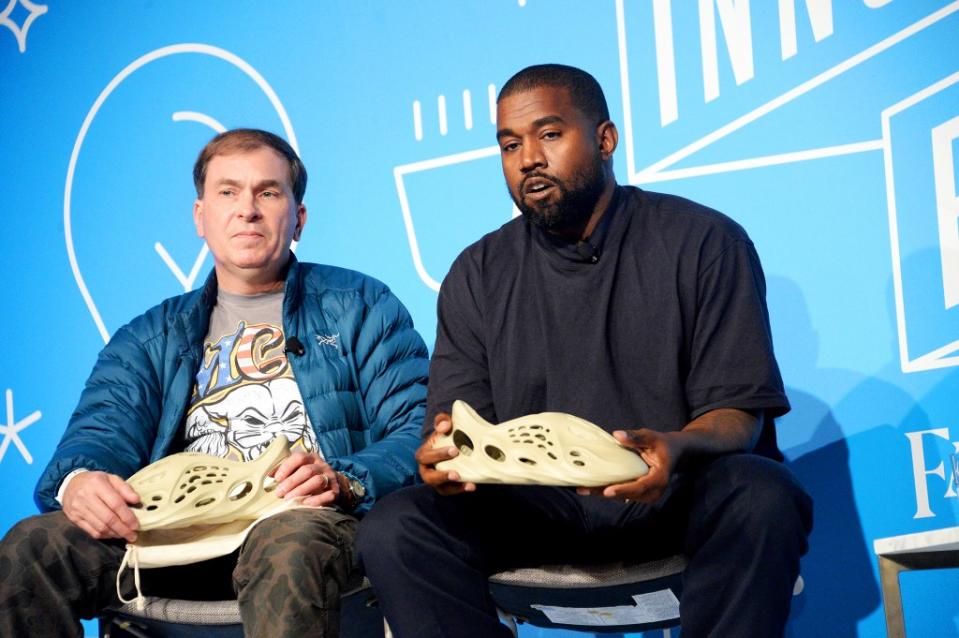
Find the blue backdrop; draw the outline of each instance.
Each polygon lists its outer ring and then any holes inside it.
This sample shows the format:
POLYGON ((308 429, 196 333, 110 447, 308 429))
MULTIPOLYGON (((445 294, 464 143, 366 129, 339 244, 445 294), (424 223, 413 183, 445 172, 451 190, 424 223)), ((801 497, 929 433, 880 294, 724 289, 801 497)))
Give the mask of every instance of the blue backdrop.
MULTIPOLYGON (((522 66, 554 60, 590 70, 603 84, 622 138, 614 163, 619 181, 680 194, 724 211, 747 227, 764 261, 777 351, 794 409, 778 425, 787 460, 816 499, 816 525, 789 631, 793 636, 882 636, 884 626, 872 540, 957 524, 959 508, 943 462, 959 441, 959 2, 942 0, 526 0, 311 2, 183 1, 95 3, 0 0, 0 169, 4 177, 2 318, 16 331, 0 374, 5 416, 0 416, 0 533, 34 510, 30 492, 58 440, 98 351, 117 327, 159 300, 197 286, 213 264, 191 224, 191 162, 214 131, 244 125, 276 130, 299 149, 312 177, 305 201, 311 215, 297 253, 303 259, 352 267, 385 280, 407 305, 427 342, 434 340, 436 288, 459 250, 512 217, 495 147, 492 97, 504 80, 522 66)), ((902 580, 910 636, 959 636, 956 572, 908 573, 902 580)), ((523 636, 563 635, 526 628, 523 636)))

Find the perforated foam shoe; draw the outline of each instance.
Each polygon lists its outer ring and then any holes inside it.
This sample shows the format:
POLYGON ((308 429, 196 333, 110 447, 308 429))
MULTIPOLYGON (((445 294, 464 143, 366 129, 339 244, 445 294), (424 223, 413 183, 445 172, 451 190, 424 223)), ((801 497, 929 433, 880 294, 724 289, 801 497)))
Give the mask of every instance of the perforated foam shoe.
POLYGON ((290 453, 288 439, 279 435, 260 456, 249 462, 227 460, 200 453, 184 452, 171 455, 147 466, 126 480, 141 498, 141 506, 134 509, 142 531, 157 529, 173 529, 202 524, 209 525, 256 519, 266 509, 275 505, 278 499, 274 492, 276 483, 270 475, 290 453))
POLYGON ((171 455, 142 469, 127 480, 141 498, 141 505, 132 509, 140 523, 136 542, 128 544, 116 578, 117 595, 123 603, 136 601, 137 608, 143 609, 146 602, 140 587, 140 569, 189 564, 227 555, 239 548, 253 527, 262 520, 286 510, 302 507, 302 497, 282 499, 275 494, 276 482, 270 475, 290 453, 288 439, 279 435, 258 458, 249 462, 230 461, 199 453, 187 452, 171 455), (121 586, 121 578, 128 567, 134 571, 135 599, 125 599, 121 586))
POLYGON ((594 487, 633 480, 648 473, 648 466, 636 452, 623 446, 607 432, 589 421, 565 413, 549 412, 529 415, 494 425, 484 420, 466 402, 454 401, 451 415, 453 428, 450 434, 436 438, 434 447, 456 446, 460 453, 452 459, 438 463, 436 468, 445 471, 456 470, 464 482, 594 487))

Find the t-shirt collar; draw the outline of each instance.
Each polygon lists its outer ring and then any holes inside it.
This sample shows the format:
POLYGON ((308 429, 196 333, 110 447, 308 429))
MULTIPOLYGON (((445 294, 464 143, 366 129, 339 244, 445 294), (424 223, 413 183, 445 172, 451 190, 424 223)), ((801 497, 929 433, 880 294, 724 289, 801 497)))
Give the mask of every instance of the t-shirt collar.
POLYGON ((608 236, 612 220, 618 207, 621 189, 617 186, 614 190, 611 199, 593 232, 587 238, 572 242, 532 224, 528 222, 534 235, 546 249, 570 261, 581 263, 590 263, 595 264, 599 262, 608 236))

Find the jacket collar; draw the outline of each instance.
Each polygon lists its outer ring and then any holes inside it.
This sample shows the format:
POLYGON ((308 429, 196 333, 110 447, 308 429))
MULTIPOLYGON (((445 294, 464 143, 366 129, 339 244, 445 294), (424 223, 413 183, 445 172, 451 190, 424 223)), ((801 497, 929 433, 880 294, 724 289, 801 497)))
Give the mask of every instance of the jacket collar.
MULTIPOLYGON (((199 357, 203 342, 209 329, 210 317, 218 297, 218 285, 215 268, 208 276, 195 302, 189 305, 185 312, 179 316, 187 340, 181 347, 181 353, 186 354, 192 351, 195 356, 199 357)), ((286 268, 283 313, 286 318, 293 315, 301 303, 303 294, 301 282, 303 272, 296 257, 291 251, 289 260, 286 268)))

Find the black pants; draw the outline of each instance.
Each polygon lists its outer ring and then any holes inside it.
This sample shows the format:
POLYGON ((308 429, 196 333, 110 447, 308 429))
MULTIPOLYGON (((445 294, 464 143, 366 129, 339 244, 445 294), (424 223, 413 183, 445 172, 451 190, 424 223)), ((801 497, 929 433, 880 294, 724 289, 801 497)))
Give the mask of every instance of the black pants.
POLYGON ((805 554, 812 521, 812 501, 786 467, 750 453, 724 456, 675 478, 666 496, 656 505, 614 502, 600 497, 583 497, 566 488, 481 485, 475 493, 444 497, 424 485, 403 489, 381 500, 360 524, 356 543, 358 554, 396 638, 472 637, 487 638, 510 635, 498 620, 487 588, 487 576, 502 569, 545 564, 645 560, 682 552, 689 558, 680 605, 683 638, 711 636, 760 638, 783 635, 801 555, 805 554))
MULTIPOLYGON (((144 595, 207 600, 238 598, 245 635, 260 638, 316 636, 334 637, 340 634, 339 601, 355 566, 352 543, 357 519, 332 509, 295 509, 272 516, 253 527, 240 550, 229 556, 182 567, 142 570, 144 595)), ((0 543, 0 637, 83 636, 78 619, 95 617, 102 608, 118 604, 115 584, 118 568, 125 550, 124 541, 96 541, 58 512, 29 517, 13 527, 0 543)), ((124 576, 124 596, 132 596, 131 576, 124 576)))

